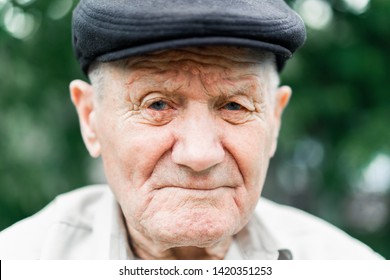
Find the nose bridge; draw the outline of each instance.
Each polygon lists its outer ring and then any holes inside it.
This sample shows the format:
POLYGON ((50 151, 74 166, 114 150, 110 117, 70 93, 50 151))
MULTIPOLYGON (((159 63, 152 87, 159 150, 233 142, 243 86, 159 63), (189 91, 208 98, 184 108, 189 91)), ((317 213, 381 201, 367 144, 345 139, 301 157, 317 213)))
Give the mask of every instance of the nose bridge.
POLYGON ((208 108, 207 104, 198 102, 190 106, 193 108, 189 108, 183 120, 183 127, 184 137, 185 142, 191 142, 193 146, 197 146, 194 144, 204 145, 211 144, 218 138, 215 123, 215 118, 212 114, 208 108), (203 140, 203 144, 199 140, 203 140))
POLYGON ((189 105, 181 119, 181 124, 177 133, 177 142, 176 142, 172 153, 173 159, 177 164, 184 165, 196 171, 203 171, 223 161, 224 157, 225 156, 217 126, 215 117, 210 110, 207 103, 195 102, 193 104, 189 105))

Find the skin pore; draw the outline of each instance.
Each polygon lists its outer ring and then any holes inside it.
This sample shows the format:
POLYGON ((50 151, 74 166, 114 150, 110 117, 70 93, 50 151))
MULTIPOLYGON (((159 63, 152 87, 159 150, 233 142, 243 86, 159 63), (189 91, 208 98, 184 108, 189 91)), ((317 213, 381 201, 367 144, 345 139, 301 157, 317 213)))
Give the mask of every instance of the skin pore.
POLYGON ((288 87, 277 88, 278 79, 273 60, 273 56, 267 53, 256 53, 244 48, 222 47, 207 47, 166 51, 138 57, 115 63, 102 64, 93 70, 91 76, 92 86, 79 80, 71 83, 71 96, 78 112, 83 138, 91 155, 102 157, 107 180, 123 212, 134 252, 140 259, 224 259, 234 235, 248 223, 260 196, 269 162, 275 151, 282 112, 289 99, 291 92, 288 87))

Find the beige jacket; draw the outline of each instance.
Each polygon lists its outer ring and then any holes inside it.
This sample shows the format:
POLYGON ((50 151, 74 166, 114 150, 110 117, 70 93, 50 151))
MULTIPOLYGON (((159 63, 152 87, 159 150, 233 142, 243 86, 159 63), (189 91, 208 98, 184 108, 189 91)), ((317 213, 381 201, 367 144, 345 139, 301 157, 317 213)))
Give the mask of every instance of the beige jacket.
MULTIPOLYGON (((19 222, 0 233, 0 259, 135 259, 129 247, 127 235, 119 208, 109 188, 104 185, 86 187, 61 195, 45 208, 35 215, 19 222)), ((247 226, 235 236, 234 241, 225 259, 365 259, 381 259, 381 257, 366 246, 328 223, 302 211, 289 207, 276 204, 261 197, 254 215, 247 226)))

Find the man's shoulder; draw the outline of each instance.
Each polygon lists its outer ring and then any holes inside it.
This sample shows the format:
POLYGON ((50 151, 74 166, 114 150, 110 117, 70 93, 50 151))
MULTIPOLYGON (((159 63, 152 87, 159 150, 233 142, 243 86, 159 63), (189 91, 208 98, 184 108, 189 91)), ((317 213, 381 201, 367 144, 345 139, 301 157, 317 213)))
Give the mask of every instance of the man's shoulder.
POLYGON ((81 230, 86 231, 91 231, 91 222, 94 218, 97 206, 100 202, 109 192, 108 186, 103 185, 97 185, 80 188, 58 196, 49 204, 37 213, 32 216, 18 222, 6 229, 0 232, 0 259, 39 259, 46 244, 50 243, 48 239, 51 231, 54 227, 64 225, 67 227, 76 227, 81 230))
POLYGON ((292 251, 295 259, 379 259, 382 257, 367 246, 338 228, 328 222, 313 215, 296 208, 290 206, 278 204, 267 199, 261 198, 256 209, 256 214, 277 241, 279 245, 292 251))

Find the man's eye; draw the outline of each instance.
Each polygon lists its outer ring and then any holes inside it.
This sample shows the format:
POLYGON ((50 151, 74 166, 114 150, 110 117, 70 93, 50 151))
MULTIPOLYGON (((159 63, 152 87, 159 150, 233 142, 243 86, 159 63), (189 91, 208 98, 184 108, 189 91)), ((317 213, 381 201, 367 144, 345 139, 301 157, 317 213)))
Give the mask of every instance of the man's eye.
POLYGON ((160 100, 160 101, 153 102, 149 107, 150 109, 158 111, 161 111, 169 109, 169 104, 168 106, 167 102, 163 101, 160 100))
POLYGON ((223 107, 223 109, 233 111, 238 111, 243 109, 243 106, 235 102, 230 102, 226 104, 223 107))

